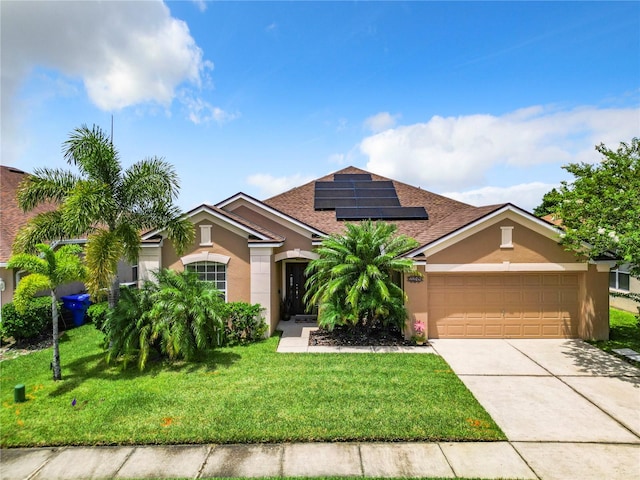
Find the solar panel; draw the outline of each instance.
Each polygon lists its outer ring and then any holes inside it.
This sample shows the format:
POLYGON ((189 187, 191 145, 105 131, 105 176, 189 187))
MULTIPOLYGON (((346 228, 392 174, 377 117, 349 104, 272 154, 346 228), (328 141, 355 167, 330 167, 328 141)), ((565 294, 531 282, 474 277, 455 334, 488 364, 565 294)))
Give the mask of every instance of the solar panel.
POLYGON ((334 181, 352 181, 350 182, 357 181, 371 181, 371 174, 334 174, 334 181))
POLYGON ((424 207, 344 207, 340 208, 336 208, 336 220, 424 220, 428 219, 428 215, 424 207))
POLYGON ((314 204, 314 210, 334 210, 338 207, 357 207, 357 200, 354 198, 338 198, 320 199, 316 198, 314 204))
POLYGON ((319 190, 315 192, 315 198, 356 198, 355 190, 351 189, 334 189, 330 190, 326 189, 324 190, 319 190))
POLYGON ((398 198, 386 197, 357 197, 355 199, 357 207, 388 207, 401 206, 398 198))
POLYGON ((352 183, 356 189, 391 189, 395 191, 395 188, 392 181, 358 181, 352 183))

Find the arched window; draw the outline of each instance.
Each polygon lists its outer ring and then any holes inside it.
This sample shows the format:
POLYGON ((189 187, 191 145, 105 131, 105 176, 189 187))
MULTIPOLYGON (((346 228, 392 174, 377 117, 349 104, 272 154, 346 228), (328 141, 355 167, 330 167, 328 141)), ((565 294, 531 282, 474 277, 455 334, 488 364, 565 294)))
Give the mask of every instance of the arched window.
POLYGON ((214 283, 215 287, 223 293, 226 300, 226 264, 217 262, 201 261, 185 264, 185 270, 196 272, 201 280, 214 283))

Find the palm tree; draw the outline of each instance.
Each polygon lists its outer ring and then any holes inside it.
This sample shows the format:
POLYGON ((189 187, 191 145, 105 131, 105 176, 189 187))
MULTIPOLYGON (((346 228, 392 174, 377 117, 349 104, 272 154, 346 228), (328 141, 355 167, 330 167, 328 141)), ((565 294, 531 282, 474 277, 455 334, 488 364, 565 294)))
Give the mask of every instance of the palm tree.
POLYGON ((61 380, 61 372, 58 337, 59 333, 58 325, 57 288, 61 285, 75 281, 83 281, 85 277, 85 268, 80 257, 83 249, 77 245, 65 245, 55 251, 47 244, 39 244, 34 247, 41 253, 37 255, 25 253, 13 255, 8 261, 7 268, 24 270, 30 274, 21 280, 15 291, 14 298, 14 304, 19 312, 25 310, 29 301, 38 291, 50 290, 52 302, 53 344, 53 359, 52 363, 53 375, 53 380, 61 380))
POLYGON ((319 258, 311 261, 305 272, 307 276, 305 301, 309 307, 319 305, 319 324, 330 329, 338 325, 359 326, 369 328, 381 326, 386 328, 392 326, 402 329, 406 318, 406 311, 404 305, 406 294, 393 278, 401 272, 413 271, 413 260, 398 258, 404 253, 418 246, 417 241, 406 236, 397 234, 397 226, 382 222, 366 221, 359 224, 347 224, 345 235, 332 235, 324 239, 317 251, 319 258))
POLYGON ((109 316, 106 324, 107 340, 110 345, 108 361, 122 357, 126 363, 131 356, 137 356, 139 369, 144 369, 152 349, 172 361, 180 358, 191 360, 198 352, 221 345, 223 338, 225 305, 221 294, 211 282, 200 281, 196 272, 177 272, 166 269, 156 273, 156 282, 146 281, 140 290, 124 290, 121 300, 109 316))
POLYGON ((162 159, 155 157, 144 159, 123 170, 117 152, 108 136, 98 127, 89 128, 84 125, 72 132, 63 146, 64 156, 68 163, 77 167, 79 175, 60 169, 39 168, 21 184, 17 196, 19 206, 26 212, 45 202, 52 202, 58 205, 58 209, 35 216, 17 235, 13 247, 16 252, 31 252, 36 244, 57 239, 87 237, 86 262, 89 273, 87 287, 92 296, 98 296, 108 287, 110 308, 114 308, 119 290, 117 268, 120 259, 125 258, 132 263, 136 261, 141 243, 140 232, 153 228, 164 228, 179 253, 194 240, 193 226, 173 203, 179 192, 178 178, 172 166, 162 159))

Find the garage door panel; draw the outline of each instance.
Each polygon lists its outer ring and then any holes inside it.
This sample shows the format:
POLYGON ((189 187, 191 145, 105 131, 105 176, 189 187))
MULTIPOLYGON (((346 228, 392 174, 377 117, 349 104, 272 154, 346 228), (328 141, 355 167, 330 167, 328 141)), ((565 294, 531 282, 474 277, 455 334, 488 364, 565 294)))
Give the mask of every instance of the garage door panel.
POLYGON ((560 338, 577 336, 578 289, 579 281, 578 274, 573 273, 545 274, 430 274, 427 280, 429 311, 429 336, 433 338, 497 338, 501 337, 516 338, 560 338))

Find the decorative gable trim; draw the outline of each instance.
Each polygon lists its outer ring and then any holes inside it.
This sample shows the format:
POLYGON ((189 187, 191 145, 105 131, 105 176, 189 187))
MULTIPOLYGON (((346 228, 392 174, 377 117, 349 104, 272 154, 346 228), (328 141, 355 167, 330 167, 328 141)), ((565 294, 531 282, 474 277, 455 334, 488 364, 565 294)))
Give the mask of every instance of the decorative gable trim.
POLYGON ((256 199, 241 192, 215 205, 215 206, 224 210, 234 211, 229 208, 235 205, 249 204, 266 213, 271 217, 278 221, 283 221, 293 225, 312 236, 327 237, 326 233, 316 229, 280 211, 275 209, 256 199))
POLYGON ((562 230, 511 204, 507 204, 501 208, 473 222, 430 243, 412 251, 404 256, 412 258, 422 254, 429 256, 445 249, 471 236, 488 227, 508 218, 515 220, 531 230, 559 243, 562 230))

